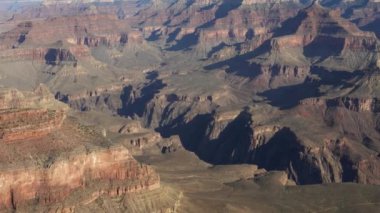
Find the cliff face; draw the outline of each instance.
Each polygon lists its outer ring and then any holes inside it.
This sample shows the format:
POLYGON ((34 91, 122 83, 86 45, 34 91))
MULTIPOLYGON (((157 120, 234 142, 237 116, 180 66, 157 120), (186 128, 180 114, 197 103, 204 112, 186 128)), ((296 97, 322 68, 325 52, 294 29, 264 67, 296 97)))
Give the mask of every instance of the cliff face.
POLYGON ((279 30, 279 34, 289 35, 294 33, 295 35, 290 36, 279 39, 277 48, 280 48, 285 45, 290 47, 294 47, 298 45, 305 46, 312 44, 330 46, 333 48, 339 48, 338 46, 333 46, 339 44, 344 45, 340 48, 347 48, 353 50, 364 50, 368 48, 370 50, 376 48, 376 38, 373 33, 360 31, 357 26, 347 20, 343 19, 339 10, 333 10, 324 8, 317 3, 316 3, 299 12, 298 15, 288 21, 289 25, 291 23, 297 24, 293 29, 289 26, 284 25, 282 30, 279 30), (331 37, 333 36, 338 40, 335 40, 331 37))
POLYGON ((357 69, 362 69, 376 63, 375 56, 379 46, 377 38, 374 33, 360 30, 357 26, 348 20, 344 19, 338 9, 334 10, 323 7, 316 3, 302 10, 295 16, 282 22, 282 27, 277 29, 267 45, 267 52, 261 55, 264 60, 259 60, 259 63, 270 64, 303 65, 307 66, 314 65, 337 68, 341 70, 351 71, 357 69), (360 54, 365 54, 369 57, 361 57, 360 54))
POLYGON ((14 61, 21 60, 32 61, 38 63, 43 63, 51 65, 74 65, 77 63, 78 59, 85 58, 90 56, 89 49, 84 46, 75 46, 77 47, 72 47, 68 49, 62 48, 27 48, 11 49, 5 50, 0 53, 0 59, 7 61, 14 61))
POLYGON ((300 103, 306 105, 310 104, 313 105, 317 105, 321 107, 341 107, 351 111, 358 112, 363 112, 378 113, 380 109, 379 108, 379 103, 377 98, 367 98, 347 97, 339 97, 341 98, 337 98, 328 100, 321 100, 317 98, 315 99, 308 99, 300 103))
POLYGON ((90 46, 101 45, 109 45, 116 46, 130 42, 142 42, 142 39, 137 30, 133 30, 128 22, 118 19, 116 15, 112 14, 99 14, 85 15, 80 14, 70 17, 61 17, 49 18, 40 22, 34 23, 29 32, 26 38, 26 42, 42 44, 50 44, 59 40, 65 43, 76 45, 81 45, 81 44, 90 46), (41 31, 46 32, 41 35, 41 31))
POLYGON ((1 112, 1 121, 2 128, 1 133, 1 142, 8 143, 14 141, 35 138, 39 138, 59 128, 65 116, 63 111, 43 110, 30 110, 22 110, 10 112, 1 112), (38 119, 38 122, 35 120, 38 119))
POLYGON ((19 24, 12 30, 2 33, 0 36, 1 43, 0 48, 1 50, 0 59, 15 60, 33 60, 43 62, 53 65, 64 63, 74 63, 81 59, 85 59, 91 57, 91 49, 96 47, 121 48, 141 45, 145 42, 141 32, 135 29, 132 29, 129 23, 123 20, 118 19, 117 15, 102 13, 100 14, 78 14, 71 16, 48 18, 40 21, 30 22, 23 22, 19 24))
POLYGON ((23 92, 13 89, 2 90, 0 98, 0 115, 1 137, 0 141, 2 148, 0 155, 0 210, 26 210, 32 206, 36 207, 47 208, 74 198, 76 201, 68 206, 73 209, 78 205, 94 200, 101 196, 108 196, 113 197, 123 195, 127 193, 141 192, 159 189, 160 185, 159 177, 152 168, 138 163, 124 146, 118 145, 112 145, 99 133, 80 124, 71 117, 67 118, 67 106, 55 100, 46 87, 41 85, 33 92, 23 92))
POLYGON ((24 94, 16 90, 12 90, 2 91, 0 99, 0 106, 1 110, 0 114, 1 130, 1 141, 5 143, 15 141, 41 137, 55 130, 60 128, 65 117, 65 113, 67 107, 54 101, 52 95, 47 92, 45 86, 41 86, 36 89, 35 93, 28 93, 24 94))
MULTIPOLYGON (((323 128, 316 130, 306 130, 315 132, 317 138, 305 137, 304 133, 285 126, 256 124, 255 115, 246 111, 209 114, 195 118, 184 125, 174 130, 174 134, 179 134, 182 142, 189 149, 195 152, 201 159, 214 164, 234 164, 249 163, 254 164, 269 171, 276 170, 286 171, 288 178, 293 180, 298 184, 332 183, 351 182, 370 184, 378 184, 379 180, 376 176, 380 162, 376 152, 371 148, 375 143, 372 139, 362 139, 360 134, 369 134, 378 127, 358 121, 362 126, 357 128, 369 128, 368 132, 358 132, 351 126, 355 125, 350 119, 359 119, 355 115, 342 119, 341 116, 347 116, 345 109, 339 110, 334 118, 335 125, 356 136, 359 138, 345 137, 336 137, 324 132, 323 128), (363 140, 363 145, 359 141, 363 140)), ((282 124, 291 126, 296 124, 282 124)), ((167 129, 164 133, 171 133, 167 129)))
POLYGON ((296 14, 296 8, 301 6, 296 3, 286 2, 282 4, 274 1, 272 8, 268 2, 224 1, 197 1, 186 3, 179 1, 171 5, 158 7, 153 6, 139 12, 138 17, 143 25, 143 32, 149 40, 164 42, 169 46, 168 50, 176 51, 191 48, 200 56, 207 58, 218 50, 220 44, 224 44, 231 45, 239 43, 247 43, 243 51, 250 51, 259 46, 268 38, 271 37, 272 31, 284 20, 296 14))
POLYGON ((112 148, 100 150, 93 150, 88 153, 79 153, 70 155, 65 159, 60 159, 45 166, 45 168, 31 167, 26 168, 8 169, 3 170, 0 179, 1 183, 2 181, 0 208, 16 209, 28 203, 33 203, 33 205, 51 205, 65 200, 76 189, 86 190, 86 188, 96 182, 97 185, 90 196, 94 198, 104 195, 113 197, 122 195, 128 193, 155 189, 159 188, 159 177, 150 167, 137 163, 125 148, 121 147, 112 147, 112 148))

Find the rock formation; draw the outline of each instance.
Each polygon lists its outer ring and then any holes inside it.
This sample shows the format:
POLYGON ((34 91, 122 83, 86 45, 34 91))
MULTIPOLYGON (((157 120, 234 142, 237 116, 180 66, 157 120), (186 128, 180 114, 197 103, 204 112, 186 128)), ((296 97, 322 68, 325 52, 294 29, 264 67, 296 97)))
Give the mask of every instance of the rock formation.
POLYGON ((80 199, 66 207, 73 209, 81 202, 90 202, 100 196, 120 196, 125 194, 156 189, 160 187, 159 177, 152 168, 137 162, 125 147, 118 145, 111 145, 102 135, 77 122, 72 117, 66 118, 68 108, 63 104, 55 100, 46 87, 41 85, 33 92, 21 92, 14 89, 1 90, 1 113, 0 117, 2 150, 0 154, 1 170, 0 180, 1 184, 0 191, 0 209, 17 210, 23 211, 31 204, 45 208, 50 208, 73 197, 80 199), (78 195, 77 189, 81 191, 78 195))
POLYGON ((66 106, 57 102, 53 102, 54 97, 48 93, 48 89, 41 85, 35 90, 36 95, 29 93, 24 94, 14 89, 2 90, 1 99, 1 117, 0 121, 2 126, 1 131, 1 140, 3 143, 7 143, 18 140, 24 140, 41 137, 48 134, 53 131, 60 128, 65 117, 66 106))

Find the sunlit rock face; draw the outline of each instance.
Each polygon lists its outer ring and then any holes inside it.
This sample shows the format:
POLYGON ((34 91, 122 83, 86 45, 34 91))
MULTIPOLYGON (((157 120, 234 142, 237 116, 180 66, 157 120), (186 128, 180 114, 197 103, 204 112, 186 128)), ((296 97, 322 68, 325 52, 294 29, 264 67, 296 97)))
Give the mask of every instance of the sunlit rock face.
POLYGON ((66 200, 75 197, 79 201, 68 207, 73 208, 77 205, 88 200, 96 199, 101 196, 115 197, 131 193, 154 190, 160 187, 159 176, 153 169, 136 161, 125 147, 115 144, 111 145, 100 133, 80 124, 72 117, 67 118, 68 106, 56 100, 44 85, 40 85, 32 92, 24 92, 14 89, 1 89, 0 96, 0 144, 2 148, 0 152, 0 210, 12 210, 27 209, 31 203, 36 207, 43 208, 56 205, 66 200))
POLYGON ((94 187, 91 195, 94 199, 99 196, 105 195, 113 197, 122 195, 128 193, 155 189, 159 188, 159 178, 151 168, 138 164, 124 147, 114 147, 109 149, 97 150, 93 150, 88 153, 81 153, 68 155, 66 159, 60 159, 48 165, 44 168, 34 167, 9 168, 2 171, 0 178, 2 184, 0 188, 1 197, 0 204, 0 208, 16 209, 19 207, 31 202, 36 202, 40 205, 52 205, 62 201, 66 198, 70 196, 73 191, 79 188, 82 190, 90 189, 90 187, 94 187), (95 182, 99 185, 93 186, 95 182))
POLYGON ((48 89, 45 86, 41 85, 33 92, 29 92, 23 93, 14 89, 1 90, 0 101, 0 108, 1 112, 0 121, 2 127, 1 130, 1 137, 0 141, 4 143, 20 140, 24 140, 41 137, 55 130, 60 128, 66 116, 65 112, 69 109, 63 104, 56 101, 53 95, 49 93, 48 89))

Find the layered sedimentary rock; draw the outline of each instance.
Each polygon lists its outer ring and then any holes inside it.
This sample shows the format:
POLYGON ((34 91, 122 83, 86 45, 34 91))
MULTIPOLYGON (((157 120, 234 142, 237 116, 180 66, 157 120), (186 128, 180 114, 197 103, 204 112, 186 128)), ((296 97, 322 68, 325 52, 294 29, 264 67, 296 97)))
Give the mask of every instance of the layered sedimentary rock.
POLYGON ((159 187, 159 178, 151 168, 137 163, 125 148, 121 147, 112 147, 112 148, 100 150, 92 150, 87 153, 74 153, 67 156, 67 159, 60 159, 41 168, 37 167, 19 168, 15 169, 9 168, 2 170, 1 180, 2 184, 0 208, 4 208, 15 209, 28 203, 33 203, 39 205, 53 205, 66 199, 74 190, 79 189, 84 190, 95 182, 99 185, 94 188, 91 195, 95 198, 102 195, 113 196, 119 196, 128 193, 155 189, 159 187))
POLYGON ((117 114, 119 108, 121 108, 122 104, 120 100, 120 94, 123 89, 123 84, 118 85, 110 85, 97 88, 93 90, 87 91, 78 91, 77 93, 69 95, 58 92, 56 95, 57 99, 68 104, 71 108, 83 111, 96 110, 94 109, 100 110, 104 110, 112 113, 113 114, 117 114))
MULTIPOLYGON (((146 92, 127 90, 124 109, 128 109, 124 115, 139 115, 146 126, 154 127, 165 137, 178 134, 184 147, 196 153, 201 159, 214 164, 228 164, 251 163, 267 170, 285 170, 289 178, 300 184, 343 182, 353 182, 377 184, 376 171, 369 168, 376 168, 379 162, 377 144, 379 136, 377 132, 378 126, 377 118, 370 113, 377 113, 377 98, 362 98, 344 97, 324 100, 310 98, 299 102, 300 106, 292 110, 282 112, 263 106, 257 110, 241 109, 223 111, 229 106, 227 102, 219 102, 215 95, 195 97, 168 93, 168 88, 152 87, 148 85, 140 89, 146 92), (143 109, 136 106, 142 99, 145 104, 143 109)), ((297 96, 290 91, 291 96, 297 96)), ((170 85, 171 82, 162 81, 170 85)), ((295 84, 295 89, 300 88, 295 84)))
POLYGON ((96 14, 92 15, 79 15, 71 17, 60 17, 48 19, 44 21, 35 23, 28 34, 27 40, 30 39, 30 42, 34 43, 43 44, 43 43, 47 44, 55 42, 60 39, 64 42, 66 42, 80 45, 81 44, 92 46, 103 44, 106 45, 115 45, 126 44, 128 41, 133 42, 142 42, 141 37, 139 41, 138 31, 133 31, 129 25, 124 21, 118 19, 116 15, 110 14, 96 14), (40 31, 45 31, 45 34, 41 34, 40 31), (53 27, 46 28, 47 25, 53 27))
MULTIPOLYGON (((365 147, 370 144, 374 145, 375 142, 368 138, 363 140, 365 145, 358 143, 359 138, 329 138, 326 133, 315 133, 324 135, 326 138, 319 142, 317 138, 311 139, 303 138, 302 134, 285 126, 265 125, 266 126, 254 124, 255 116, 246 112, 242 112, 232 117, 226 118, 228 120, 219 120, 220 115, 216 116, 210 116, 202 121, 194 122, 190 122, 182 128, 189 130, 184 132, 178 131, 183 142, 190 143, 186 146, 194 151, 203 159, 209 162, 218 164, 235 163, 252 163, 268 170, 283 170, 287 172, 289 178, 300 184, 343 182, 354 182, 372 184, 378 184, 378 178, 376 176, 380 159, 371 147, 365 147), (196 127, 194 126, 201 126, 206 127, 206 130, 188 132, 196 127)), ((339 117, 344 115, 337 114, 335 118, 336 125, 342 125, 345 131, 352 131, 352 134, 356 134, 350 126, 348 118, 340 122, 339 117)), ((357 119, 355 115, 351 119, 357 119)))
POLYGON ((6 142, 11 142, 16 140, 20 140, 32 138, 38 138, 47 134, 61 125, 64 116, 63 112, 46 110, 20 110, 18 111, 1 113, 1 121, 2 125, 1 136, 1 141, 6 142), (38 122, 35 121, 38 119, 38 122))
MULTIPOLYGON (((354 24, 342 18, 339 10, 330 10, 321 6, 316 2, 298 14, 292 21, 300 23, 299 26, 295 26, 294 32, 292 32, 291 28, 285 25, 283 29, 284 31, 288 30, 290 33, 295 33, 297 35, 276 39, 276 44, 272 44, 275 48, 279 49, 285 45, 289 47, 306 46, 312 43, 321 44, 335 48, 355 50, 368 49, 374 49, 376 44, 376 37, 374 37, 372 33, 360 31, 354 24), (336 41, 330 36, 335 35, 336 41), (343 45, 341 46, 330 46, 332 45, 343 45)), ((285 33, 280 31, 279 30, 279 34, 285 33)))
MULTIPOLYGON (((297 16, 286 21, 281 29, 277 32, 278 36, 271 40, 272 53, 280 58, 276 59, 273 58, 268 60, 275 60, 279 63, 307 63, 305 57, 311 59, 312 63, 318 62, 323 64, 323 61, 328 61, 325 66, 332 66, 336 63, 343 68, 345 66, 342 62, 334 61, 333 57, 341 57, 343 61, 347 60, 354 51, 357 54, 365 53, 372 54, 378 49, 378 41, 374 33, 361 31, 352 23, 342 18, 339 10, 332 10, 325 8, 314 2, 311 6, 299 12, 297 16), (289 49, 295 49, 289 54, 294 54, 298 52, 299 56, 297 56, 292 59, 288 56, 289 49)), ((374 62, 370 59, 362 59, 367 63, 365 66, 354 58, 351 62, 347 61, 347 69, 359 68, 367 66, 374 62), (359 63, 356 66, 355 62, 359 63)))
POLYGON ((81 124, 72 117, 66 118, 67 112, 67 106, 57 101, 44 86, 40 86, 33 92, 22 92, 12 89, 2 90, 0 101, 1 146, 0 159, 1 171, 0 180, 1 184, 0 191, 0 209, 18 210, 22 211, 28 209, 31 205, 40 208, 47 209, 65 201, 69 202, 66 207, 74 210, 76 205, 84 205, 91 202, 101 196, 120 196, 124 194, 156 189, 160 186, 159 177, 152 168, 137 162, 125 147, 118 145, 112 145, 99 133, 81 124), (77 199, 73 204, 66 200, 77 199))
POLYGON ((57 64, 61 62, 69 61, 74 62, 81 58, 83 59, 91 57, 91 48, 102 46, 109 47, 109 48, 142 45, 144 41, 142 33, 135 29, 131 29, 130 24, 123 20, 118 19, 117 14, 103 14, 83 14, 71 16, 48 18, 47 19, 33 22, 29 21, 20 23, 11 31, 5 32, 0 35, 1 44, 0 46, 1 52, 0 59, 17 60, 34 60, 44 62, 48 64, 57 64))
POLYGON ((330 99, 321 99, 315 98, 307 99, 303 101, 301 101, 301 104, 306 105, 316 105, 322 107, 340 107, 345 108, 351 111, 358 112, 365 112, 378 113, 379 111, 379 102, 377 98, 367 98, 347 97, 338 97, 340 98, 330 99))
POLYGON ((89 55, 88 50, 84 47, 82 48, 71 48, 71 51, 66 49, 60 48, 41 48, 31 49, 27 48, 23 49, 19 49, 5 50, 1 52, 0 58, 3 60, 31 60, 37 62, 51 64, 71 63, 75 63, 77 60, 74 54, 78 57, 85 57, 89 55))
POLYGON ((16 90, 9 89, 5 91, 3 89, 1 96, 1 114, 0 118, 1 126, 1 142, 6 143, 18 140, 25 140, 33 138, 38 138, 60 128, 65 117, 65 113, 67 107, 59 103, 52 102, 53 98, 51 94, 50 95, 44 86, 40 86, 36 91, 37 96, 32 93, 28 93, 24 94, 16 90))
POLYGON ((193 48, 195 54, 205 58, 210 58, 212 55, 224 50, 223 46, 228 46, 247 41, 243 47, 239 47, 239 51, 246 52, 253 50, 259 46, 272 35, 271 31, 285 19, 294 15, 297 10, 289 9, 290 5, 295 8, 299 8, 301 4, 286 2, 282 5, 275 1, 272 6, 267 2, 217 1, 197 1, 191 2, 179 1, 169 5, 163 4, 159 7, 153 6, 139 12, 138 18, 143 19, 142 23, 145 36, 148 40, 155 41, 165 42, 171 47, 167 50, 185 50, 189 48, 193 48), (270 14, 270 10, 277 11, 270 14))

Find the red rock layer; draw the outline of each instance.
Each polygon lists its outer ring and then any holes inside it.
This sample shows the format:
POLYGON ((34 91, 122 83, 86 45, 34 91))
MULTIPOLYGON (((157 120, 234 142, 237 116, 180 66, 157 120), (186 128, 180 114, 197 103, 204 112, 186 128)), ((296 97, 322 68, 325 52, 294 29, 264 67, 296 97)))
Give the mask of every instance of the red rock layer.
POLYGON ((57 129, 59 129, 62 123, 65 118, 65 112, 61 110, 35 109, 25 109, 23 110, 16 110, 6 111, 0 112, 0 142, 9 143, 17 140, 21 140, 37 138, 41 137, 57 129))
POLYGON ((0 174, 0 180, 2 184, 0 188, 0 208, 8 208, 17 209, 18 206, 30 202, 45 205, 60 202, 66 198, 76 189, 84 190, 94 181, 96 181, 96 186, 92 196, 97 196, 103 194, 107 194, 113 196, 124 194, 128 192, 134 192, 146 189, 153 189, 159 187, 159 176, 149 167, 141 164, 134 160, 125 147, 113 147, 113 148, 73 154, 66 159, 62 159, 48 165, 43 168, 31 168, 7 169, 0 174))
POLYGON ((377 43, 377 38, 373 33, 361 31, 357 26, 349 21, 342 18, 339 10, 331 10, 324 8, 317 4, 314 4, 308 8, 299 12, 297 16, 292 19, 293 22, 300 22, 299 26, 285 26, 285 28, 289 28, 298 27, 293 32, 289 32, 284 36, 279 37, 272 41, 272 48, 275 50, 282 50, 286 51, 286 48, 293 47, 304 47, 308 45, 329 47, 333 49, 357 51, 370 50, 375 50, 377 43))

